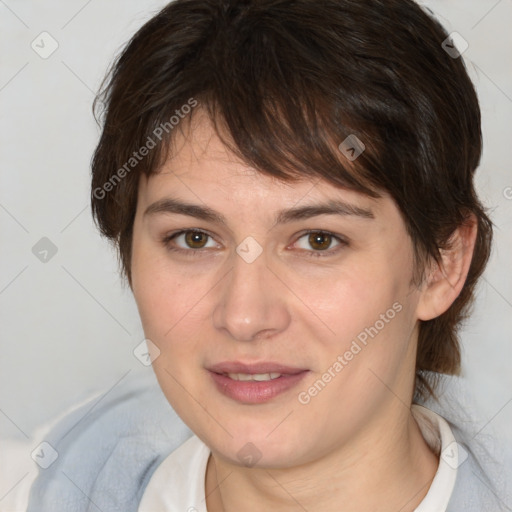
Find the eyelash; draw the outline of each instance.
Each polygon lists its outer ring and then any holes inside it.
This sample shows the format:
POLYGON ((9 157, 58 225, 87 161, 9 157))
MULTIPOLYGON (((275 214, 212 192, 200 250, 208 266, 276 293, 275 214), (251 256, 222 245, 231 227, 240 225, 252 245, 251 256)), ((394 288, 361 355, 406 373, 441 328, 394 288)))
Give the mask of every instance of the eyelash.
MULTIPOLYGON (((330 236, 340 243, 334 249, 320 250, 305 250, 308 257, 324 257, 331 256, 348 245, 348 241, 345 239, 329 231, 323 230, 307 230, 300 235, 297 239, 297 241, 306 236, 312 234, 321 234, 330 236)), ((168 251, 185 254, 194 257, 199 255, 207 249, 202 248, 198 249, 188 248, 190 249, 185 249, 169 245, 171 241, 181 235, 190 232, 199 233, 213 239, 213 236, 207 232, 199 229, 186 229, 167 235, 162 238, 162 243, 168 251)))

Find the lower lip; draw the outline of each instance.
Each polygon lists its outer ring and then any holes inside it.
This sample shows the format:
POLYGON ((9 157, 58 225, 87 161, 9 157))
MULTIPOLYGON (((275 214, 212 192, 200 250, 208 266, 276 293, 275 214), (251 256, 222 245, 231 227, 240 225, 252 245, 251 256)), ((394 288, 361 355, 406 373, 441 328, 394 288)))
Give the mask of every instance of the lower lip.
POLYGON ((225 375, 210 372, 215 383, 219 391, 226 396, 234 400, 247 404, 257 404, 266 402, 280 394, 289 390, 298 384, 305 376, 308 372, 308 369, 296 374, 284 374, 275 379, 264 381, 240 381, 234 380, 225 375))

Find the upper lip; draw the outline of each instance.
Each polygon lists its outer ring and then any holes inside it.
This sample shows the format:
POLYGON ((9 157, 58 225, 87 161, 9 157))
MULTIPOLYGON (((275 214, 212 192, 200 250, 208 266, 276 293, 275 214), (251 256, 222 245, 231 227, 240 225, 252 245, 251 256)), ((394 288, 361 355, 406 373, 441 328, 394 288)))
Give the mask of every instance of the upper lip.
POLYGON ((208 367, 207 369, 215 373, 224 374, 232 373, 253 374, 278 373, 283 374, 291 374, 289 375, 300 373, 307 369, 288 366, 277 363, 271 362, 248 363, 244 363, 236 361, 227 361, 225 362, 221 362, 208 367))

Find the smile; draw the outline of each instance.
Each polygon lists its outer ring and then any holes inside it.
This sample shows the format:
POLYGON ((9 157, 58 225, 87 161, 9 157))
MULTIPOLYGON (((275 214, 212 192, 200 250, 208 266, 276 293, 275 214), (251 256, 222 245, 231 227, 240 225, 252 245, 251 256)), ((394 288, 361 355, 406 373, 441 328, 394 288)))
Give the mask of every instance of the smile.
POLYGON ((267 402, 297 386, 309 372, 309 370, 281 365, 276 363, 262 363, 250 364, 235 362, 223 362, 207 368, 210 376, 219 392, 230 399, 243 404, 259 404, 267 402))

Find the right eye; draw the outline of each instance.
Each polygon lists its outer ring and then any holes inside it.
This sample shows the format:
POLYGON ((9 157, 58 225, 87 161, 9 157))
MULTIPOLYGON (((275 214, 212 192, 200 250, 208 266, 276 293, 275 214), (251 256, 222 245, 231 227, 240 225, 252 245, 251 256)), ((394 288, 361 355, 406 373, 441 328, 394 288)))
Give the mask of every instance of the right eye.
POLYGON ((165 236, 162 240, 162 242, 169 251, 174 251, 187 254, 192 256, 199 255, 199 252, 203 252, 203 249, 208 249, 216 246, 211 236, 204 231, 195 229, 191 229, 187 230, 182 230, 165 236), (212 239, 213 246, 207 246, 208 238, 212 239))

